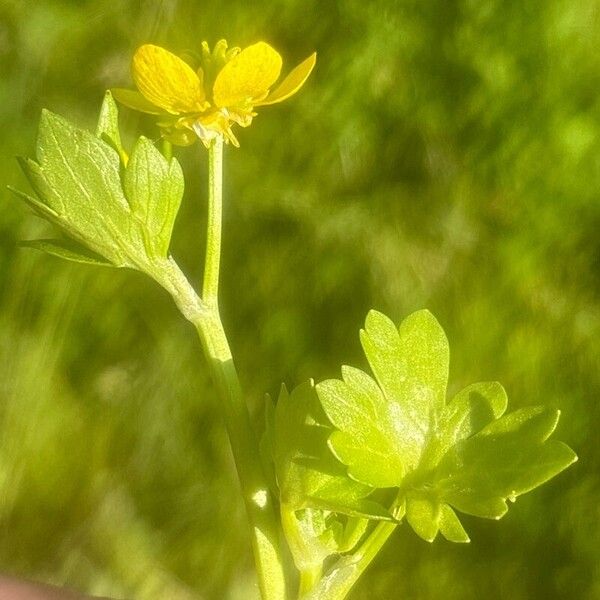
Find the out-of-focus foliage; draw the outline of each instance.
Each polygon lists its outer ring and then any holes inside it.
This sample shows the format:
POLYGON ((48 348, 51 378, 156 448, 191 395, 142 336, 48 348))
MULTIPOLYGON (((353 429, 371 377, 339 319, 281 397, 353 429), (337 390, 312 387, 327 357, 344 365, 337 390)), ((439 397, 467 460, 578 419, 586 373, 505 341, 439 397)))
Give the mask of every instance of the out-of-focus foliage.
MULTIPOLYGON (((276 393, 282 380, 293 386, 309 378, 335 377, 339 363, 364 365, 356 334, 368 309, 375 306, 399 322, 407 313, 426 306, 436 314, 452 342, 451 394, 473 380, 501 380, 515 408, 540 403, 563 411, 558 435, 579 453, 580 463, 521 501, 500 524, 464 518, 473 543, 459 547, 440 541, 430 546, 402 526, 354 592, 355 599, 599 598, 600 450, 595 431, 599 420, 600 357, 600 1, 536 0, 527 3, 496 0, 418 0, 240 2, 64 0, 33 2, 0 0, 0 180, 25 190, 26 184, 12 156, 32 154, 40 112, 44 106, 92 129, 105 88, 130 85, 129 61, 136 46, 150 41, 180 52, 223 37, 243 47, 261 38, 275 45, 290 65, 317 49, 317 69, 298 97, 259 116, 251 129, 238 132, 242 149, 227 149, 223 312, 243 381, 258 417, 264 392, 276 393)), ((195 336, 162 290, 136 273, 69 264, 16 246, 17 240, 54 236, 54 232, 5 191, 0 191, 0 566, 1 570, 69 585, 100 594, 136 598, 251 598, 253 579, 245 522, 226 439, 195 336)), ((201 273, 206 153, 199 145, 177 152, 186 176, 186 195, 174 230, 173 253, 196 281, 201 273)), ((157 137, 151 121, 122 110, 124 130, 157 137)))

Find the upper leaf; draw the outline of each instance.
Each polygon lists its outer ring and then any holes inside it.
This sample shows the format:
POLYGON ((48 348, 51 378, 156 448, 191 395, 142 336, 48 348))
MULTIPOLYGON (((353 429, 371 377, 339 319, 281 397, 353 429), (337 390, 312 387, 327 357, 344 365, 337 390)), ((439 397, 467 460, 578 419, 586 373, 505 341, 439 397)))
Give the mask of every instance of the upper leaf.
POLYGON ((118 110, 110 91, 106 91, 98 120, 96 131, 96 136, 101 139, 107 142, 122 155, 123 151, 118 123, 118 110))
POLYGON ((469 539, 453 509, 482 517, 499 518, 508 510, 506 502, 550 479, 577 459, 569 446, 548 439, 557 424, 559 412, 542 407, 528 408, 503 416, 507 405, 506 393, 498 382, 475 383, 461 391, 446 405, 445 400, 449 360, 448 340, 438 322, 428 311, 420 311, 409 316, 398 329, 382 314, 370 311, 360 338, 377 383, 360 370, 342 367, 342 380, 329 380, 317 385, 317 393, 324 409, 336 429, 329 438, 331 448, 353 478, 371 487, 398 487, 409 524, 424 539, 432 541, 439 531, 450 541, 465 542, 469 539))
MULTIPOLYGON (((53 220, 60 225, 73 237, 107 259, 116 266, 133 266, 134 262, 122 241, 126 240, 136 245, 127 231, 130 220, 130 209, 120 184, 120 161, 118 153, 109 145, 92 134, 76 127, 57 115, 44 110, 40 123, 37 150, 37 162, 28 159, 21 162, 23 169, 42 204, 51 209, 55 216, 53 220)), ((37 210, 47 217, 47 212, 37 210)))
POLYGON ((184 189, 183 173, 179 164, 174 158, 168 162, 151 141, 144 137, 140 137, 134 148, 126 168, 124 178, 124 189, 132 211, 136 218, 141 222, 149 255, 167 257, 174 222, 179 209, 184 189))
MULTIPOLYGON (((124 164, 126 156, 122 148, 117 121, 117 110, 111 95, 106 93, 100 115, 96 135, 74 126, 64 119, 46 110, 42 112, 37 147, 37 161, 22 158, 21 165, 38 198, 17 192, 37 213, 60 227, 71 237, 114 265, 132 267, 149 272, 155 259, 167 258, 170 235, 183 192, 183 176, 176 160, 167 161, 146 138, 140 138, 125 171, 124 164)), ((73 259, 73 254, 62 252, 60 256, 73 259)), ((48 250, 47 244, 37 244, 38 248, 48 250)))

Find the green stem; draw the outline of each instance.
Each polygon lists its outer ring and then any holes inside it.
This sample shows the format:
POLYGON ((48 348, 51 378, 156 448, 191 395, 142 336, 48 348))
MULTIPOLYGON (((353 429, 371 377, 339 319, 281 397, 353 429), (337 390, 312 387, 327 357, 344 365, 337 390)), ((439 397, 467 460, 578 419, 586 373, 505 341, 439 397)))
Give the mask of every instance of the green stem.
POLYGON ((172 147, 172 143, 163 138, 162 143, 162 153, 165 158, 169 161, 171 161, 173 154, 172 147))
POLYGON ((220 398, 222 411, 230 441, 246 509, 252 532, 252 542, 262 600, 287 600, 285 579, 279 542, 279 530, 275 510, 259 456, 259 449, 225 332, 220 318, 218 304, 218 293, 221 235, 222 193, 222 141, 219 137, 209 148, 209 177, 208 230, 202 300, 200 299, 173 259, 163 260, 151 274, 172 296, 182 314, 196 327, 220 398))
POLYGON ((208 150, 209 164, 208 187, 208 215, 205 266, 202 291, 202 298, 209 307, 216 307, 218 303, 218 297, 220 262, 221 246, 222 211, 222 171, 223 139, 219 135, 211 144, 208 150))
POLYGON ((302 599, 307 594, 313 590, 313 589, 320 580, 322 575, 322 566, 318 566, 311 569, 304 570, 300 572, 300 581, 299 586, 298 599, 302 599))
POLYGON ((324 576, 308 595, 302 600, 344 600, 347 596, 356 582, 377 555, 397 526, 395 522, 382 521, 375 528, 358 550, 351 555, 341 557, 328 574, 324 576))
POLYGON ((224 417, 241 486, 247 513, 251 525, 253 547, 261 594, 264 600, 284 600, 286 595, 284 574, 279 546, 279 537, 275 512, 265 476, 260 462, 257 442, 227 339, 219 314, 218 299, 222 218, 222 171, 223 139, 219 135, 209 147, 209 173, 207 241, 202 294, 202 299, 209 313, 194 321, 212 371, 214 381, 221 397, 224 417))
POLYGON ((284 503, 280 504, 280 518, 283 531, 295 563, 300 575, 298 595, 298 600, 306 596, 315 586, 321 578, 323 566, 323 559, 315 552, 310 542, 307 541, 306 535, 301 532, 297 518, 293 509, 284 503), (311 556, 311 561, 305 560, 311 556))
POLYGON ((279 543, 279 536, 274 507, 259 458, 258 446, 241 390, 240 384, 224 330, 217 310, 194 321, 212 371, 213 378, 221 399, 224 417, 240 482, 244 502, 252 530, 252 541, 261 594, 263 600, 286 600, 286 588, 279 543))
POLYGON ((352 585, 356 581, 377 555, 388 539, 395 530, 398 524, 395 522, 381 521, 368 537, 355 555, 358 559, 356 564, 357 568, 355 579, 352 581, 352 585))

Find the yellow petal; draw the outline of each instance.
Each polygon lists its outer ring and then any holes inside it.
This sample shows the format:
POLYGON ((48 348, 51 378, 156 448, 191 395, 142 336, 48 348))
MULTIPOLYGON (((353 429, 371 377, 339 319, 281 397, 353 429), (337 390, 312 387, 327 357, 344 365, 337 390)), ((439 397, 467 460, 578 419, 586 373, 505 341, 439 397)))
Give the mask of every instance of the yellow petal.
POLYGON ((164 114, 164 111, 150 102, 138 91, 134 90, 119 88, 114 88, 110 91, 117 101, 131 109, 146 113, 155 115, 164 114))
POLYGON ((217 76, 213 88, 213 97, 215 104, 219 107, 231 106, 249 99, 255 99, 264 97, 270 87, 278 78, 281 70, 282 62, 281 56, 269 45, 263 42, 259 42, 246 48, 225 64, 217 76))
POLYGON ((202 71, 195 72, 187 63, 165 49, 152 45, 143 45, 135 53, 132 66, 134 80, 139 90, 148 101, 172 114, 180 114, 203 111, 206 107, 205 96, 202 80, 202 71))
POLYGON ((302 86, 310 74, 316 63, 316 52, 315 52, 293 69, 276 89, 268 95, 266 99, 256 103, 256 106, 268 105, 280 102, 288 98, 297 92, 302 86))

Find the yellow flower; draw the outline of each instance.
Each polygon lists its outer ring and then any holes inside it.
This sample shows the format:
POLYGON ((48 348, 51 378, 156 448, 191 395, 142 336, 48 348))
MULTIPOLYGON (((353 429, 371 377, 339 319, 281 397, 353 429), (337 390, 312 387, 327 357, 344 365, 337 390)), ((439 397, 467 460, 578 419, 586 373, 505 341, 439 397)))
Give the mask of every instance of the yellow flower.
POLYGON ((125 105, 139 111, 159 116, 158 124, 165 138, 175 144, 186 145, 193 143, 198 136, 206 146, 219 134, 239 148, 239 144, 232 130, 232 124, 248 127, 256 115, 255 107, 278 103, 288 98, 298 91, 310 74, 316 62, 316 53, 312 54, 297 66, 271 91, 272 87, 279 78, 282 65, 281 56, 267 43, 259 42, 242 50, 238 47, 229 49, 225 40, 220 40, 211 52, 207 43, 203 41, 201 56, 191 59, 189 63, 160 47, 148 44, 137 49, 132 62, 132 75, 138 90, 118 89, 111 90, 116 99, 125 105))

